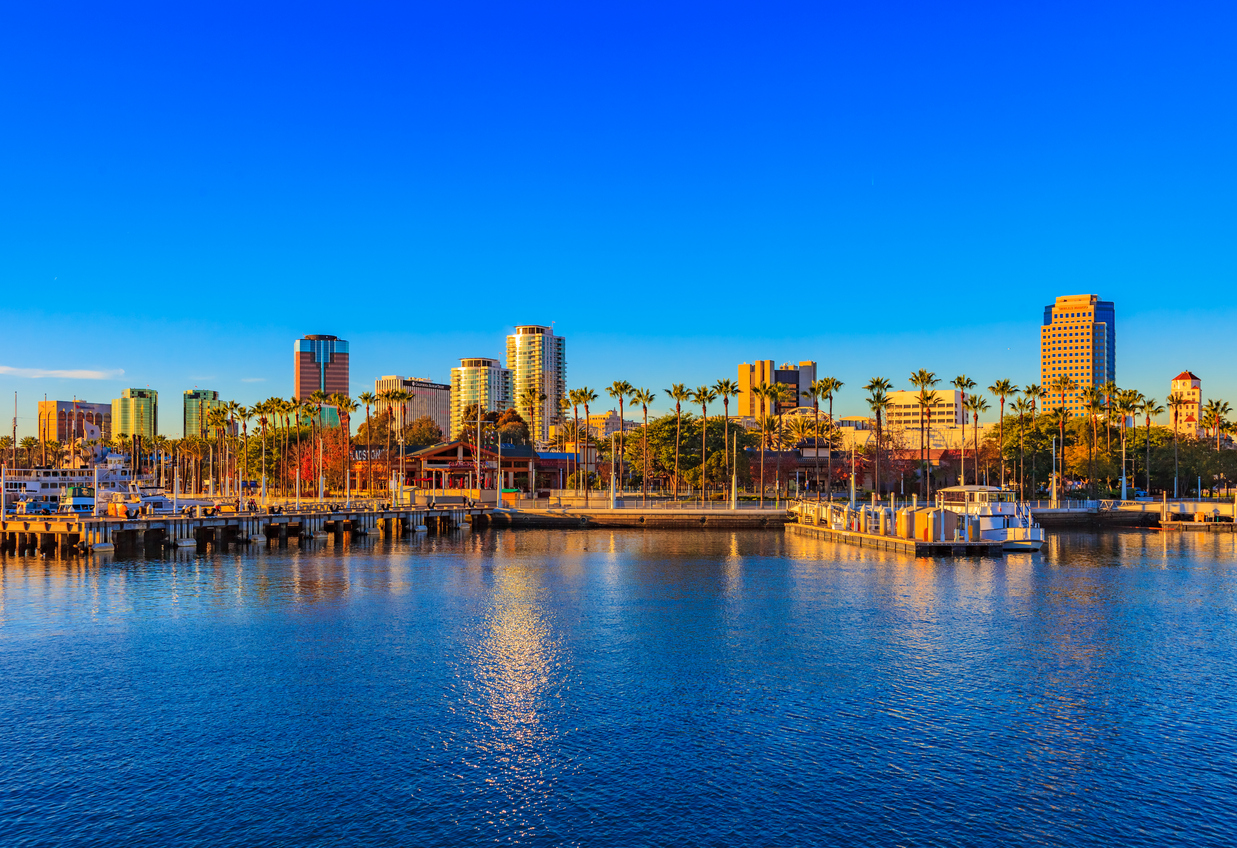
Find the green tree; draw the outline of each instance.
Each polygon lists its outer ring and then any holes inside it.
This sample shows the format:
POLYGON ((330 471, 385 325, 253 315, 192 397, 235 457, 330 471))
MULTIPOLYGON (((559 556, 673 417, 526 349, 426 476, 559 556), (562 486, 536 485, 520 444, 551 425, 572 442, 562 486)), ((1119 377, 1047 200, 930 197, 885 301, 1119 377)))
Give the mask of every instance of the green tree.
MULTIPOLYGON (((1013 382, 1007 379, 1001 379, 994 382, 987 390, 999 400, 999 416, 998 421, 999 443, 1003 450, 1004 442, 1004 409, 1007 398, 1017 394, 1019 390, 1013 382)), ((1005 464, 1003 451, 999 459, 1001 488, 1005 488, 1005 464)))
POLYGON ((679 495, 680 467, 682 410, 682 403, 690 401, 693 396, 683 383, 674 383, 670 389, 665 390, 666 394, 675 402, 676 430, 675 443, 674 478, 673 486, 674 490, 674 499, 677 503, 679 495))
POLYGON ((721 479, 729 479, 729 466, 731 451, 729 441, 729 413, 728 409, 729 399, 742 393, 737 381, 729 379, 719 379, 713 388, 716 397, 722 399, 724 410, 724 430, 725 440, 723 446, 723 467, 725 476, 721 479))
POLYGON ((633 402, 641 404, 643 416, 642 439, 642 488, 643 506, 647 509, 648 501, 648 479, 651 472, 647 442, 648 420, 648 405, 656 400, 656 393, 646 388, 641 388, 634 391, 631 396, 633 402))
POLYGON ((932 406, 937 400, 936 392, 930 390, 940 381, 933 372, 924 369, 920 369, 910 375, 908 382, 919 391, 916 401, 919 407, 920 415, 920 444, 921 488, 924 493, 924 500, 927 504, 930 494, 929 472, 925 458, 925 452, 928 448, 927 437, 932 406))
POLYGON ((618 470, 619 488, 623 489, 624 477, 624 468, 622 460, 622 456, 625 446, 625 432, 624 403, 634 390, 633 386, 626 381, 614 381, 606 391, 609 396, 617 401, 619 409, 618 450, 618 470))
POLYGON ((870 393, 867 402, 875 418, 876 443, 874 447, 874 467, 873 480, 878 500, 882 495, 880 454, 882 443, 882 418, 891 402, 887 392, 892 386, 891 380, 881 377, 874 377, 863 388, 870 393))

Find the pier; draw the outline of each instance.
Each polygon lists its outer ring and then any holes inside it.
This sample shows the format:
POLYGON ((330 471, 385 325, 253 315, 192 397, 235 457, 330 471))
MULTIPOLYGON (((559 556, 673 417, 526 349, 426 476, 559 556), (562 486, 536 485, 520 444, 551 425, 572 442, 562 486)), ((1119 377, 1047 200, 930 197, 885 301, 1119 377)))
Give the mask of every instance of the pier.
POLYGON ((77 516, 21 517, 0 521, 0 554, 39 554, 56 557, 110 551, 133 553, 167 547, 223 548, 229 545, 287 545, 290 539, 301 543, 330 536, 379 534, 388 537, 401 537, 417 532, 446 532, 470 521, 485 510, 454 505, 442 508, 409 507, 389 509, 353 508, 226 514, 204 517, 150 515, 133 519, 77 516))

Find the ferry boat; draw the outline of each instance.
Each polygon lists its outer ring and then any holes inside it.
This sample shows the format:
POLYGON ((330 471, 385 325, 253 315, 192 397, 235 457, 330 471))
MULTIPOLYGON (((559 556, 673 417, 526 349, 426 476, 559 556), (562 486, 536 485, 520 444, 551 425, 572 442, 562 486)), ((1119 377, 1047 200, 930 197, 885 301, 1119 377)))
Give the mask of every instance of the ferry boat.
POLYGON ((127 456, 113 454, 106 457, 106 461, 94 467, 6 469, 4 477, 4 495, 6 503, 11 505, 24 500, 45 504, 53 512, 58 512, 62 495, 69 487, 94 487, 97 483, 99 490, 109 497, 112 492, 127 492, 131 484, 138 481, 128 465, 127 456))
POLYGON ((991 541, 1000 541, 1005 551, 1037 551, 1044 545, 1045 535, 1043 529, 1035 522, 1028 507, 1018 501, 1016 492, 995 487, 976 485, 946 487, 937 492, 937 506, 968 517, 968 521, 977 522, 979 538, 991 541))

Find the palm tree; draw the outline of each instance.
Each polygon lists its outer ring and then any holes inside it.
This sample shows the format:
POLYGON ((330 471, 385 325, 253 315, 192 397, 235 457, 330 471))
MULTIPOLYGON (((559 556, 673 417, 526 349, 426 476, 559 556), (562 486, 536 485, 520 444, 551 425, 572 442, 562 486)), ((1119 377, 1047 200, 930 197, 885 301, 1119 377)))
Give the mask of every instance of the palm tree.
POLYGON ((1114 381, 1108 380, 1101 385, 1100 389, 1105 399, 1107 414, 1106 432, 1107 438, 1107 450, 1110 460, 1112 455, 1111 430, 1111 423, 1115 404, 1115 400, 1120 390, 1114 381))
POLYGON ((1127 421, 1130 417, 1135 415, 1142 400, 1141 394, 1135 390, 1118 390, 1114 404, 1114 411, 1120 415, 1119 433, 1122 449, 1122 468, 1121 475, 1123 483, 1126 477, 1125 456, 1127 421))
POLYGON ((1017 416, 1018 428, 1018 486, 1019 500, 1025 500, 1024 436, 1024 429, 1026 416, 1032 409, 1031 403, 1024 398, 1017 398, 1012 407, 1014 412, 1017 416))
MULTIPOLYGON (((34 451, 39 445, 37 437, 28 436, 21 439, 19 443, 20 449, 25 452, 26 460, 26 468, 33 467, 33 455, 34 451)), ((7 437, 10 441, 12 437, 7 437)))
MULTIPOLYGON (((222 464, 222 446, 223 431, 228 427, 228 412, 225 407, 220 406, 210 409, 207 413, 207 423, 209 428, 214 430, 215 436, 215 445, 218 449, 220 464, 222 464)), ((212 459, 211 468, 211 478, 216 482, 213 490, 215 494, 219 494, 217 467, 216 463, 212 459)))
POLYGON ((921 472, 923 479, 921 485, 925 493, 925 505, 927 502, 930 489, 928 482, 928 473, 925 461, 926 434, 925 425, 925 415, 930 423, 931 403, 935 403, 935 392, 930 392, 931 387, 935 386, 939 381, 934 372, 922 368, 910 375, 908 382, 914 387, 919 389, 919 395, 916 399, 920 410, 920 429, 921 433, 920 446, 920 456, 921 472))
MULTIPOLYGON (((407 404, 413 397, 408 391, 396 388, 387 391, 389 403, 398 406, 399 423, 397 433, 400 450, 399 461, 399 483, 402 488, 406 478, 405 461, 405 444, 404 444, 406 424, 407 404)), ((477 415, 482 416, 481 404, 477 403, 477 415)))
POLYGON ((241 474, 242 482, 246 475, 248 463, 248 422, 254 418, 255 414, 253 407, 238 405, 236 412, 237 418, 241 421, 242 427, 242 461, 241 474))
MULTIPOLYGON (((1030 403, 1031 426, 1033 433, 1037 425, 1037 409, 1038 401, 1044 396, 1044 389, 1038 384, 1032 383, 1023 388, 1023 395, 1030 403)), ((1032 463, 1031 486, 1032 494, 1037 494, 1037 471, 1036 454, 1032 450, 1032 463)))
POLYGON ((998 422, 999 432, 998 441, 999 449, 1001 489, 1005 487, 1004 443, 1003 434, 1004 409, 1006 398, 1017 394, 1019 390, 1013 382, 1007 379, 996 380, 988 389, 999 401, 1000 410, 998 422))
MULTIPOLYGON (((770 395, 779 423, 779 435, 782 431, 784 406, 797 399, 796 391, 785 383, 776 382, 768 384, 770 395)), ((776 461, 777 470, 775 494, 780 490, 781 476, 780 478, 782 451, 778 450, 776 461)))
POLYGON ((950 382, 960 393, 960 407, 963 411, 962 420, 962 425, 963 433, 961 455, 961 471, 959 479, 964 482, 965 476, 965 433, 966 417, 965 413, 966 407, 967 392, 975 387, 976 383, 963 373, 950 382))
POLYGON ((1060 479, 1064 481, 1065 471, 1065 424, 1069 416, 1068 408, 1066 404, 1066 394, 1074 389, 1075 385, 1074 381, 1067 375, 1059 375, 1051 381, 1048 387, 1050 391, 1059 395, 1061 402, 1059 420, 1061 462, 1060 463, 1060 479))
MULTIPOLYGON (((760 417, 761 455, 762 453, 761 466, 760 495, 759 504, 763 508, 765 490, 764 469, 765 471, 764 458, 766 444, 771 448, 780 447, 781 438, 780 427, 780 421, 774 414, 760 417)), ((767 387, 761 385, 762 389, 767 387)))
POLYGON ((1174 460, 1174 499, 1178 497, 1178 486, 1179 464, 1178 446, 1179 434, 1178 420, 1181 407, 1188 402, 1182 393, 1171 393, 1166 400, 1171 415, 1173 430, 1174 460))
POLYGON ((1091 495, 1093 500, 1097 495, 1093 469, 1093 456, 1098 440, 1098 418, 1105 410, 1105 397, 1101 388, 1089 386, 1084 389, 1083 396, 1084 406, 1090 420, 1092 435, 1088 453, 1088 473, 1091 495))
MULTIPOLYGON (((964 409, 972 414, 975 463, 974 476, 975 484, 979 485, 979 468, 978 464, 979 454, 978 429, 978 419, 980 414, 987 411, 990 407, 986 399, 980 395, 970 395, 964 409)), ((966 434, 963 433, 963 441, 966 434)))
POLYGON ((520 394, 517 402, 521 411, 527 410, 530 430, 530 442, 534 449, 541 432, 545 417, 544 410, 544 403, 548 397, 535 386, 528 386, 520 394))
POLYGON ((1146 490, 1149 495, 1151 490, 1150 471, 1150 434, 1151 418, 1157 416, 1164 412, 1164 407, 1158 404, 1155 399, 1148 398, 1143 400, 1140 406, 1140 410, 1145 417, 1146 427, 1146 490))
POLYGON ((648 499, 648 479, 651 467, 649 461, 647 432, 648 420, 648 405, 656 400, 656 393, 646 388, 636 389, 632 394, 632 401, 641 405, 643 416, 642 443, 642 487, 643 505, 647 509, 648 499))
POLYGON ((665 390, 666 394, 675 402, 676 426, 675 453, 674 486, 674 498, 677 503, 679 493, 679 468, 681 444, 681 421, 682 413, 681 406, 683 402, 690 401, 692 396, 683 383, 676 383, 669 389, 665 390))
MULTIPOLYGON (((352 414, 356 412, 359 407, 356 401, 347 395, 340 393, 332 396, 332 401, 338 412, 340 421, 340 437, 342 453, 344 483, 345 491, 350 493, 351 488, 350 483, 352 467, 352 453, 350 420, 352 414)), ((478 479, 478 492, 482 488, 478 479)))
POLYGON ((727 480, 730 476, 730 466, 731 452, 729 442, 728 428, 729 420, 728 405, 730 397, 737 397, 742 391, 736 380, 728 379, 719 379, 713 387, 716 396, 722 400, 724 409, 724 466, 727 480))
POLYGON ((1208 402, 1205 408, 1203 419, 1204 426, 1212 429, 1215 437, 1217 453, 1220 449, 1220 436, 1226 425, 1225 416, 1231 412, 1231 408, 1227 402, 1214 399, 1208 402))
POLYGON ((573 433, 574 459, 576 488, 578 492, 580 482, 579 475, 579 458, 580 454, 579 445, 579 418, 578 413, 581 402, 581 393, 579 389, 573 389, 568 391, 568 400, 572 407, 573 415, 573 433))
POLYGON ((820 397, 828 402, 828 431, 827 448, 828 452, 827 475, 827 490, 830 494, 830 500, 832 500, 832 456, 833 440, 836 430, 833 414, 833 404, 834 396, 843 388, 844 384, 841 380, 835 377, 825 377, 819 380, 822 386, 819 391, 820 397))
POLYGON ((606 391, 611 398, 617 400, 619 408, 619 426, 618 435, 619 447, 617 455, 619 486, 622 490, 624 474, 623 453, 625 446, 625 436, 624 403, 634 390, 633 386, 625 381, 614 381, 606 391))
POLYGON ((761 436, 760 443, 761 454, 759 507, 763 508, 763 504, 765 488, 765 455, 766 433, 771 431, 766 425, 765 407, 771 396, 771 386, 767 384, 760 384, 750 389, 751 395, 759 401, 758 419, 761 436))
POLYGON ((829 377, 811 381, 807 390, 802 393, 804 397, 812 400, 814 417, 813 426, 815 433, 813 445, 814 445, 815 473, 814 481, 817 494, 817 503, 821 501, 821 488, 819 484, 819 467, 820 401, 825 398, 829 377))
POLYGON ((878 500, 881 496, 880 453, 882 441, 882 416, 889 406, 891 401, 887 393, 892 385, 891 381, 882 377, 877 377, 870 380, 863 388, 869 392, 868 405, 875 417, 876 431, 876 440, 874 462, 874 474, 873 478, 878 500))
POLYGON ((585 498, 585 508, 588 509, 589 499, 588 461, 589 451, 589 439, 591 435, 591 431, 589 407, 591 403, 597 400, 598 396, 596 392, 587 387, 581 387, 578 391, 579 402, 584 406, 586 423, 585 432, 585 484, 584 488, 585 498))
POLYGON ((372 440, 371 407, 377 402, 377 396, 372 392, 366 391, 359 394, 357 399, 365 408, 367 439, 366 463, 367 469, 367 494, 372 492, 372 440))
POLYGON ((707 499, 708 495, 707 488, 707 468, 705 464, 707 457, 707 405, 717 398, 713 389, 705 384, 697 388, 693 394, 693 400, 702 406, 702 440, 701 475, 701 494, 702 500, 707 499))

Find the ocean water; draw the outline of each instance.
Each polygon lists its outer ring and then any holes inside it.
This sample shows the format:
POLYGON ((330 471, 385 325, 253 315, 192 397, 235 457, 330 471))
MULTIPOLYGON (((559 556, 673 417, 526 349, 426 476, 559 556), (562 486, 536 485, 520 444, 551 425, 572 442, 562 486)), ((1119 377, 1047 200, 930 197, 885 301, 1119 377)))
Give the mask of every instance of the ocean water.
POLYGON ((1217 845, 1237 843, 1237 536, 1059 533, 1042 552, 995 559, 917 560, 767 532, 595 531, 471 531, 399 542, 372 540, 300 550, 57 561, 9 556, 0 560, 0 844, 7 846, 504 845, 1217 845))

